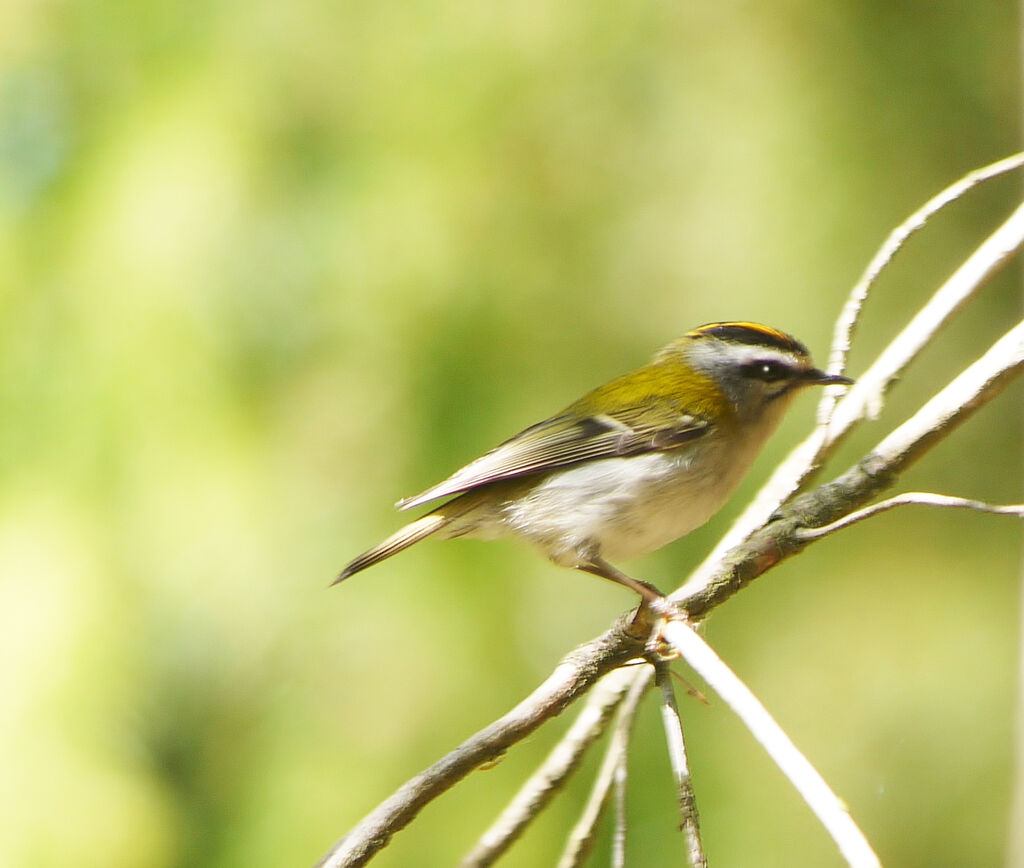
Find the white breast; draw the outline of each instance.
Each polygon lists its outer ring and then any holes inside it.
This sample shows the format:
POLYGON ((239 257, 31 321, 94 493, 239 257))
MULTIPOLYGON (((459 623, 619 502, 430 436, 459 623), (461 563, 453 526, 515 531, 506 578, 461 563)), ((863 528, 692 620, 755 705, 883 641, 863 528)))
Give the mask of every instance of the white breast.
POLYGON ((745 469, 733 467, 728 479, 710 472, 722 462, 713 461, 707 448, 592 461, 551 475, 530 491, 504 506, 502 520, 504 532, 518 536, 540 547, 553 561, 570 567, 589 555, 599 554, 612 562, 631 558, 657 549, 699 527, 720 508, 745 469))

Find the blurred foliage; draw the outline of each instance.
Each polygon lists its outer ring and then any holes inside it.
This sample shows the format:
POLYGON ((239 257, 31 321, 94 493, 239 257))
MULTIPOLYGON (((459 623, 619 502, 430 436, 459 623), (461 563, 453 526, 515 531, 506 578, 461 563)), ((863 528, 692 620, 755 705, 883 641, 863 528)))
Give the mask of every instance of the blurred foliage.
MULTIPOLYGON (((247 1, 8 0, 0 6, 0 647, 0 864, 15 866, 216 866, 307 865, 396 785, 523 696, 570 646, 601 630, 632 600, 619 589, 552 567, 509 544, 427 544, 330 593, 325 586, 347 559, 398 524, 389 506, 704 320, 758 318, 796 333, 822 354, 844 293, 890 228, 953 178, 1016 149, 1019 106, 1016 3, 728 3, 247 1)), ((1019 530, 1011 520, 920 511, 888 515, 817 546, 740 595, 710 621, 709 635, 846 799, 887 865, 998 864, 1004 845, 1010 782, 1019 530)), ((825 834, 724 708, 683 707, 713 865, 839 865, 825 834)), ((1007 179, 974 194, 914 239, 867 309, 853 374, 1010 208, 1020 183, 1007 179)), ((559 733, 556 724, 437 803, 376 860, 381 866, 452 865, 559 733)), ((1020 497, 1020 388, 1015 388, 926 459, 904 483, 1003 502, 1020 497)), ((1002 333, 1020 313, 1015 274, 997 279, 907 376, 879 424, 869 425, 832 468, 838 470, 1002 333)), ((653 865, 675 848, 672 796, 654 704, 645 706, 635 757, 630 858, 653 865)), ((549 865, 587 789, 582 777, 528 836, 510 865, 549 865)), ((736 512, 735 503, 707 528, 633 568, 665 587, 684 576, 736 512)), ((748 494, 810 421, 811 403, 801 403, 745 487, 748 494)))

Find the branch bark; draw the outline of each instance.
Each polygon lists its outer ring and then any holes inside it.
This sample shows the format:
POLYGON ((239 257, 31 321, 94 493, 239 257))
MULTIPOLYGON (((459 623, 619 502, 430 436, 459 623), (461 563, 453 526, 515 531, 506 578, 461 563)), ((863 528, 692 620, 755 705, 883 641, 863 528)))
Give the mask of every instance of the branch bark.
POLYGON ((587 750, 602 733, 615 710, 634 682, 634 669, 621 667, 602 678, 592 692, 574 723, 540 766, 523 785, 507 807, 461 862, 459 868, 483 868, 492 864, 509 848, 579 766, 587 750))
POLYGON ((797 748, 756 697, 691 627, 680 620, 665 624, 662 635, 714 689, 745 724, 800 793, 833 838, 851 868, 880 868, 880 863, 865 837, 850 816, 846 807, 832 791, 822 777, 797 748))
MULTIPOLYGON (((596 777, 589 797, 580 818, 571 831, 564 851, 556 868, 578 868, 586 858, 593 844, 598 824, 604 811, 613 786, 617 786, 619 798, 624 799, 624 793, 627 749, 638 705, 650 682, 652 674, 650 667, 646 667, 632 679, 629 690, 620 706, 615 728, 600 769, 596 777)), ((624 858, 625 828, 620 826, 617 830, 621 834, 617 849, 624 858)))
POLYGON ((619 623, 606 633, 570 652, 540 686, 508 713, 474 735, 457 748, 403 785, 334 845, 318 864, 324 868, 364 865, 389 842, 391 837, 414 819, 421 809, 475 769, 498 758, 510 747, 528 735, 547 720, 557 715, 594 684, 601 676, 642 652, 644 646, 634 633, 631 619, 620 619, 619 623))
MULTIPOLYGON (((825 526, 861 506, 892 485, 899 474, 1006 387, 1024 366, 1024 321, 1013 328, 984 355, 872 450, 866 457, 835 480, 795 499, 780 515, 727 555, 708 583, 689 596, 674 600, 689 621, 699 620, 766 571, 813 542, 800 537, 799 528, 825 526)), ((570 653, 541 686, 506 715, 479 732, 454 751, 402 786, 333 847, 318 865, 333 868, 363 865, 427 804, 474 769, 494 759, 584 693, 602 675, 644 651, 633 621, 622 621, 614 629, 570 653)))
POLYGON ((688 861, 691 868, 707 868, 707 860, 701 839, 699 815, 691 779, 682 722, 671 681, 671 672, 666 662, 658 662, 656 670, 656 682, 661 694, 661 712, 671 766, 676 783, 680 815, 680 828, 685 837, 688 861))
MULTIPOLYGON (((847 394, 810 437, 798 447, 718 547, 687 582, 668 598, 684 620, 694 623, 766 571, 813 542, 803 529, 827 526, 870 502, 906 469, 1005 388, 1024 369, 1024 322, 1017 324, 984 355, 841 476, 780 506, 809 475, 823 456, 881 399, 887 385, 956 309, 1024 243, 1024 205, 951 277, 863 379, 867 381, 847 394)), ((566 655, 549 678, 513 709, 401 787, 330 849, 317 866, 363 866, 431 801, 481 765, 491 761, 577 700, 605 674, 644 652, 644 642, 653 627, 650 611, 644 606, 636 615, 623 617, 610 631, 566 655)), ((503 832, 503 849, 536 813, 530 809, 518 815, 513 833, 503 832)), ((500 852, 492 847, 490 854, 464 866, 489 864, 500 852)), ((639 670, 624 677, 634 686, 639 670)), ((605 695, 600 702, 618 703, 605 695)), ((591 738, 579 747, 580 756, 591 738)), ((587 702, 590 710, 601 703, 587 702)))
POLYGON ((814 528, 829 524, 869 502, 880 492, 892 486, 901 473, 1005 388, 1021 372, 1024 365, 1024 322, 1019 322, 979 359, 930 400, 914 415, 885 438, 859 462, 833 481, 798 497, 782 508, 775 518, 727 555, 705 585, 676 601, 691 620, 698 620, 768 569, 798 552, 811 541, 800 533, 801 528, 814 528))

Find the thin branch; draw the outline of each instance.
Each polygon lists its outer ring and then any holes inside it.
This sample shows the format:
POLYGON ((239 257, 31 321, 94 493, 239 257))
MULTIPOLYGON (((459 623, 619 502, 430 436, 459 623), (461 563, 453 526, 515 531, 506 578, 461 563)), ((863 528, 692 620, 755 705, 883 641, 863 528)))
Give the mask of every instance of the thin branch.
POLYGON ((962 422, 1019 374, 1024 363, 1024 321, 1016 324, 980 358, 966 369, 923 406, 920 411, 885 437, 862 463, 892 473, 899 472, 946 436, 952 428, 962 422))
MULTIPOLYGON (((872 286, 882 271, 913 234, 924 227, 930 218, 980 183, 1016 169, 1024 165, 1024 151, 970 172, 935 196, 892 231, 870 262, 852 290, 836 322, 828 366, 829 373, 843 373, 863 305, 872 286)), ((831 389, 823 396, 819 409, 819 420, 828 420, 840 392, 831 389)))
POLYGON ((981 244, 941 287, 850 389, 837 406, 829 427, 829 442, 862 417, 876 418, 880 412, 885 393, 889 385, 921 351, 949 319, 1024 243, 1024 204, 1021 204, 998 229, 981 244))
POLYGON ((718 544, 681 587, 669 595, 672 601, 682 601, 703 594, 728 553, 737 549, 759 528, 763 527, 778 509, 799 487, 868 412, 879 407, 885 390, 956 310, 1024 244, 1024 208, 1023 204, 994 232, 942 286, 837 404, 827 426, 820 422, 805 440, 792 450, 718 544))
POLYGON ((860 461, 833 481, 800 496, 783 507, 771 521, 726 555, 702 584, 685 598, 672 597, 691 621, 698 620, 773 566, 802 550, 811 541, 799 538, 798 529, 826 525, 867 504, 880 492, 891 486, 899 475, 1000 392, 1024 369, 1024 321, 1014 326, 983 355, 930 400, 915 414, 887 436, 860 461))
POLYGON ((665 624, 661 635, 735 712, 795 787, 830 834, 851 868, 880 868, 880 862, 863 834, 851 818, 846 807, 748 688, 689 625, 678 620, 665 624))
POLYGON ((538 768, 523 785, 508 805, 460 864, 460 868, 484 868, 494 863, 517 839, 579 766, 587 750, 604 730, 614 711, 633 682, 634 668, 624 666, 605 675, 589 694, 582 710, 572 725, 538 768))
POLYGON ((332 847, 317 865, 323 868, 338 868, 364 865, 390 840, 391 836, 412 821, 421 809, 475 769, 498 758, 511 746, 527 736, 543 723, 558 714, 589 688, 604 674, 642 651, 642 643, 629 633, 628 619, 620 619, 620 624, 596 639, 574 650, 563 659, 548 679, 508 713, 478 732, 437 762, 405 783, 332 847))
POLYGON ((991 514, 1012 515, 1024 518, 1024 504, 995 505, 976 500, 925 492, 907 492, 854 511, 840 519, 822 527, 798 529, 798 537, 807 540, 823 537, 878 514, 900 506, 909 505, 923 505, 950 508, 962 508, 991 514))
MULTIPOLYGON (((817 431, 793 452, 756 500, 686 585, 671 596, 690 620, 700 619, 742 587, 811 542, 798 536, 799 528, 827 525, 872 500, 928 449, 997 394, 1020 372, 1024 358, 1024 325, 1019 325, 965 372, 888 437, 862 461, 835 480, 789 502, 769 524, 778 507, 805 479, 820 457, 821 437, 832 448, 855 421, 862 419, 868 393, 864 390, 855 401, 854 389, 840 403, 827 431, 817 431)), ((518 706, 397 790, 336 844, 319 864, 332 867, 364 865, 427 804, 483 763, 491 761, 572 703, 605 674, 639 652, 643 640, 626 626, 621 625, 564 658, 549 679, 518 706)), ((1019 246, 1023 221, 1020 211, 974 254, 971 269, 958 270, 963 287, 978 285, 1019 246)), ((903 360, 894 370, 895 355, 887 363, 888 377, 876 377, 887 383, 910 358, 904 351, 903 360)), ((905 337, 917 344, 914 334, 905 337)), ((962 297, 949 311, 962 304, 962 297)))
POLYGON ((670 761, 676 783, 680 814, 680 829, 685 834, 688 862, 691 868, 706 868, 707 862, 701 839, 699 818, 694 791, 692 786, 689 769, 682 723, 671 679, 671 671, 666 663, 660 663, 656 669, 656 681, 661 693, 661 711, 670 761))
MULTIPOLYGON (((678 604, 691 620, 700 619, 747 584, 810 543, 797 537, 798 528, 825 525, 870 502, 928 449, 993 398, 1020 372, 1024 362, 1024 324, 1018 324, 983 356, 874 449, 868 456, 834 481, 808 492, 786 506, 777 518, 721 557, 692 594, 678 596, 678 604)), ((492 760, 569 705, 604 674, 642 651, 643 641, 621 625, 568 655, 538 689, 509 713, 470 738, 465 743, 402 786, 341 839, 318 864, 332 868, 363 865, 430 802, 480 765, 492 760)))
POLYGON ((593 844, 597 825, 604 810, 619 765, 628 747, 629 737, 639 702, 650 683, 653 673, 652 667, 646 666, 638 670, 629 691, 620 706, 615 726, 606 753, 586 804, 580 818, 570 833, 565 849, 556 868, 579 868, 593 844))
POLYGON ((613 777, 615 808, 611 852, 611 868, 625 868, 626 858, 627 814, 626 807, 627 803, 628 761, 628 750, 622 750, 619 754, 613 777))

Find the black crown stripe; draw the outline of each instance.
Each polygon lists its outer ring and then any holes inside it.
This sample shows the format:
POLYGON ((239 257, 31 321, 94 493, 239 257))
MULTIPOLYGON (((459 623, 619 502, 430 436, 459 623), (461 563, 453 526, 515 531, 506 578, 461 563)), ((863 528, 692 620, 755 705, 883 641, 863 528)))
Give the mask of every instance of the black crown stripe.
POLYGON ((791 336, 773 328, 760 324, 749 322, 715 322, 700 326, 688 334, 694 337, 705 335, 739 343, 773 347, 783 351, 807 355, 808 351, 804 345, 791 336))

